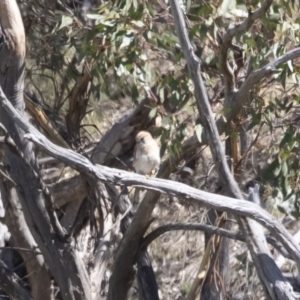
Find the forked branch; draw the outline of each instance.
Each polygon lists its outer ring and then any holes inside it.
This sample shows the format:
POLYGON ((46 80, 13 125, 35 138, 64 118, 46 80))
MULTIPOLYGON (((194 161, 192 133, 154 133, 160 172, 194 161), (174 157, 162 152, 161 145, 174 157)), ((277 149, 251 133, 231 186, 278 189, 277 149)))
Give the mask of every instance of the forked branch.
POLYGON ((155 178, 147 178, 141 175, 99 165, 94 165, 85 157, 71 150, 65 149, 54 144, 47 139, 22 116, 18 113, 7 99, 0 88, 0 103, 17 125, 21 127, 26 133, 25 137, 32 141, 48 154, 62 161, 73 168, 92 176, 102 181, 119 185, 123 185, 140 187, 165 194, 174 195, 178 197, 184 198, 188 201, 194 201, 204 206, 218 210, 232 213, 239 216, 249 217, 260 223, 265 227, 280 241, 296 262, 300 270, 300 249, 284 226, 280 223, 267 212, 262 209, 257 205, 249 202, 202 191, 181 183, 163 179, 155 178))
POLYGON ((256 84, 266 77, 272 74, 279 67, 285 63, 296 58, 300 57, 300 47, 294 49, 289 51, 283 55, 262 67, 252 72, 245 81, 240 88, 236 93, 233 102, 237 105, 233 108, 235 112, 239 111, 246 103, 244 102, 248 99, 247 95, 254 86, 256 84))
MULTIPOLYGON (((193 51, 187 32, 182 12, 177 0, 170 0, 175 26, 179 39, 195 89, 195 95, 197 106, 200 116, 201 121, 207 136, 213 159, 223 186, 229 195, 242 200, 242 194, 227 164, 224 152, 208 100, 207 93, 201 75, 200 62, 193 51)), ((259 235, 257 231, 258 224, 246 218, 241 218, 235 214, 238 224, 246 239, 247 243, 249 249, 263 287, 266 293, 267 297, 275 300, 279 294, 289 299, 293 299, 288 292, 289 284, 282 275, 271 256, 271 254, 266 242, 264 235, 259 235)), ((299 271, 299 259, 297 265, 299 271)))

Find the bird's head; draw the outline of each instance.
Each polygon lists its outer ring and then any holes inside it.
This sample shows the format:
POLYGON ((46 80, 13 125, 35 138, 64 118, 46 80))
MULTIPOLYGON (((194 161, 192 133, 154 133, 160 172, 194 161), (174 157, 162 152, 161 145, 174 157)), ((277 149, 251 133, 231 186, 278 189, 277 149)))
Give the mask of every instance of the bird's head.
POLYGON ((141 131, 136 135, 135 139, 137 144, 138 143, 144 142, 150 139, 152 139, 152 137, 150 133, 146 131, 141 131))

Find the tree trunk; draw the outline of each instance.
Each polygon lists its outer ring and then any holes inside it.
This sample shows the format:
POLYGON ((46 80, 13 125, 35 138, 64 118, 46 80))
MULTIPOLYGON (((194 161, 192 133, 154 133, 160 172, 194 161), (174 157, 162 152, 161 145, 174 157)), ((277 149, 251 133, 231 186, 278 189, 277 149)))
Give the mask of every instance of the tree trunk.
MULTIPOLYGON (((6 195, 8 195, 10 201, 20 201, 25 218, 31 232, 46 260, 48 265, 60 288, 63 299, 80 299, 85 298, 90 299, 90 288, 88 279, 85 268, 77 254, 67 243, 62 243, 60 239, 54 234, 53 229, 56 228, 52 222, 55 218, 53 210, 47 212, 45 205, 45 191, 41 190, 41 185, 39 171, 36 165, 35 158, 31 143, 27 142, 24 138, 24 133, 9 116, 3 107, 0 108, 0 119, 5 128, 14 141, 18 153, 13 153, 10 147, 4 146, 4 157, 6 170, 12 180, 6 187, 6 195), (16 183, 17 189, 16 188, 12 182, 16 183)), ((23 97, 25 58, 25 36, 24 29, 20 13, 17 5, 14 0, 0 2, 1 41, 0 64, 0 84, 3 91, 11 103, 18 111, 22 115, 24 115, 24 102, 23 97)), ((39 267, 38 262, 34 275, 36 277, 36 272, 40 272, 38 281, 32 281, 36 286, 31 288, 33 292, 38 291, 40 294, 36 296, 36 299, 49 299, 50 280, 44 268, 39 267), (41 290, 45 285, 49 288, 41 290), (43 279, 46 283, 41 283, 43 279)))
MULTIPOLYGON (((227 285, 228 277, 229 251, 230 239, 223 237, 219 246, 218 252, 216 255, 212 255, 212 260, 210 265, 215 267, 208 268, 206 276, 201 289, 200 299, 206 300, 213 299, 226 299, 226 291, 225 289, 227 285), (214 275, 217 274, 217 276, 214 275)), ((207 223, 210 225, 217 225, 218 218, 220 218, 221 214, 214 210, 209 210, 208 215, 208 219, 207 223)), ((231 223, 226 221, 228 217, 227 215, 223 228, 229 230, 231 229, 231 223)), ((205 245, 207 246, 209 240, 213 235, 205 232, 205 245)), ((214 249, 215 253, 218 249, 214 249)))
MULTIPOLYGON (((0 6, 1 38, 4 39, 5 46, 0 53, 0 84, 6 95, 17 109, 22 113, 24 112, 23 92, 25 47, 25 36, 21 17, 17 5, 14 1, 1 1, 0 6)), ((10 184, 1 183, 1 192, 3 201, 6 202, 6 208, 5 217, 6 223, 13 237, 16 246, 28 249, 36 249, 36 244, 30 232, 21 210, 16 188, 10 184)), ((37 256, 29 252, 21 251, 20 253, 26 264, 27 271, 31 285, 32 294, 34 299, 51 299, 51 293, 50 288, 51 284, 49 276, 44 263, 44 258, 41 256, 37 256)), ((4 110, 0 108, 0 120, 7 128, 11 128, 17 138, 19 137, 15 125, 10 123, 4 110)), ((14 156, 6 148, 5 153, 9 161, 13 162, 14 156)), ((24 147, 28 152, 32 152, 32 146, 27 143, 24 147)), ((22 179, 23 183, 28 184, 23 172, 22 179)), ((22 140, 19 138, 19 146, 22 140)), ((14 165, 15 169, 19 168, 14 165)))

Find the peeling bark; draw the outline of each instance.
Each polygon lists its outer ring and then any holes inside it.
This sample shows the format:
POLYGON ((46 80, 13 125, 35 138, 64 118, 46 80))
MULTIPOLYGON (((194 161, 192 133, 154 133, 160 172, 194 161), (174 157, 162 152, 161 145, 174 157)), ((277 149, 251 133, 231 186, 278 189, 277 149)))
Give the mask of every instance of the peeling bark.
MULTIPOLYGON (((90 288, 88 279, 86 275, 86 271, 76 252, 71 249, 70 245, 62 243, 53 232, 55 225, 53 222, 54 211, 47 211, 45 206, 44 191, 41 190, 39 172, 35 162, 35 156, 32 148, 32 144, 24 139, 24 131, 17 127, 14 121, 10 118, 5 110, 1 106, 0 113, 0 120, 14 141, 17 148, 22 154, 21 156, 12 152, 10 147, 4 146, 4 154, 6 170, 11 178, 17 185, 17 189, 13 186, 6 190, 11 202, 15 196, 19 198, 26 221, 32 234, 49 266, 49 267, 59 286, 64 299, 75 299, 90 298, 90 288)), ((0 1, 1 42, 2 40, 0 55, 0 85, 12 105, 18 110, 21 115, 24 115, 24 103, 23 96, 24 74, 25 42, 25 36, 22 21, 18 7, 15 1, 0 1)), ((32 291, 39 290, 41 294, 35 296, 36 299, 49 299, 50 279, 45 271, 39 275, 39 280, 34 283, 36 286, 32 287, 32 291), (40 289, 45 286, 42 282, 43 279, 48 281, 48 288, 43 291, 40 289)), ((37 265, 36 272, 40 272, 44 270, 37 265)))
POLYGON ((29 291, 22 286, 20 278, 8 269, 4 262, 0 260, 0 289, 1 289, 11 298, 9 299, 22 300, 30 300, 35 299, 30 295, 29 291))

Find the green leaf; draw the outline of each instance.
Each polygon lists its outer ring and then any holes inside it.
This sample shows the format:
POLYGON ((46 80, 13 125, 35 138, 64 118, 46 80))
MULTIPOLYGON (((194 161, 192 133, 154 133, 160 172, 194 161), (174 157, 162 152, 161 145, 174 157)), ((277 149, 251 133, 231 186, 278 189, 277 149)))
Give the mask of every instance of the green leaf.
POLYGON ((167 129, 168 129, 170 122, 170 118, 168 116, 164 116, 166 117, 163 117, 162 122, 161 121, 162 127, 163 127, 167 129))
POLYGON ((282 164, 282 174, 285 178, 287 176, 288 172, 288 166, 286 160, 284 160, 282 164))
POLYGON ((105 18, 106 17, 100 14, 88 14, 85 16, 89 19, 94 20, 101 20, 105 18))
POLYGON ((200 39, 202 40, 206 38, 207 36, 207 32, 209 31, 209 27, 204 24, 202 25, 201 25, 199 29, 200 39))
POLYGON ((160 88, 159 93, 159 98, 161 103, 164 103, 165 99, 165 92, 164 88, 160 88))
POLYGON ((212 10, 210 6, 209 8, 208 4, 207 6, 202 6, 198 11, 197 15, 200 16, 202 15, 211 13, 212 10))
POLYGON ((156 116, 157 110, 157 108, 153 108, 153 110, 152 108, 149 114, 149 118, 152 119, 156 116))
POLYGON ((252 129, 254 127, 260 123, 261 119, 261 115, 263 114, 260 113, 255 114, 253 115, 252 120, 247 129, 248 130, 252 129))
POLYGON ((58 30, 59 30, 67 26, 72 24, 73 22, 73 18, 72 18, 68 16, 62 15, 60 25, 58 28, 58 30))
POLYGON ((289 178, 285 177, 283 178, 282 178, 280 187, 283 195, 285 199, 288 194, 290 190, 289 181, 288 183, 288 179, 289 178))
POLYGON ((191 6, 191 0, 187 0, 186 3, 186 10, 189 11, 191 6))
POLYGON ((293 128, 294 127, 290 126, 286 129, 285 134, 283 138, 280 143, 280 147, 283 147, 287 145, 288 144, 289 144, 294 141, 294 133, 295 133, 293 128))
POLYGON ((123 37, 122 42, 119 47, 119 49, 125 48, 126 47, 130 45, 134 38, 134 35, 132 34, 128 34, 124 36, 123 37))
POLYGON ((294 71, 292 62, 290 59, 287 63, 288 66, 291 72, 293 72, 294 71))
POLYGON ((254 40, 250 38, 248 38, 247 40, 246 38, 246 42, 249 46, 253 47, 257 47, 257 45, 255 41, 256 40, 254 40))
POLYGON ((137 86, 134 84, 131 88, 131 94, 132 100, 136 103, 139 96, 139 94, 137 86))
POLYGON ((197 124, 195 127, 195 130, 197 138, 200 143, 202 142, 202 136, 203 128, 201 124, 197 124))
POLYGON ((185 94, 182 98, 178 106, 177 107, 178 110, 180 110, 187 104, 191 97, 190 98, 190 94, 185 94))
POLYGON ((264 178, 265 176, 266 180, 268 180, 276 178, 280 173, 281 169, 281 166, 278 158, 276 158, 269 166, 265 172, 264 178))
POLYGON ((142 4, 140 4, 137 9, 133 6, 130 8, 129 13, 129 17, 134 20, 140 20, 142 18, 144 9, 144 5, 142 4))
POLYGON ((132 22, 135 26, 140 27, 140 28, 145 26, 145 24, 141 21, 139 20, 135 21, 133 20, 132 22))
POLYGON ((226 108, 221 109, 220 113, 223 115, 225 115, 229 114, 232 110, 232 109, 228 107, 224 107, 226 108))
POLYGON ((189 33, 189 38, 192 39, 193 39, 193 38, 198 31, 199 27, 199 26, 197 23, 196 26, 195 24, 191 30, 189 30, 188 35, 189 33))
POLYGON ((269 111, 268 109, 264 115, 266 121, 270 129, 270 132, 274 131, 273 130, 273 123, 271 119, 270 109, 269 111))

